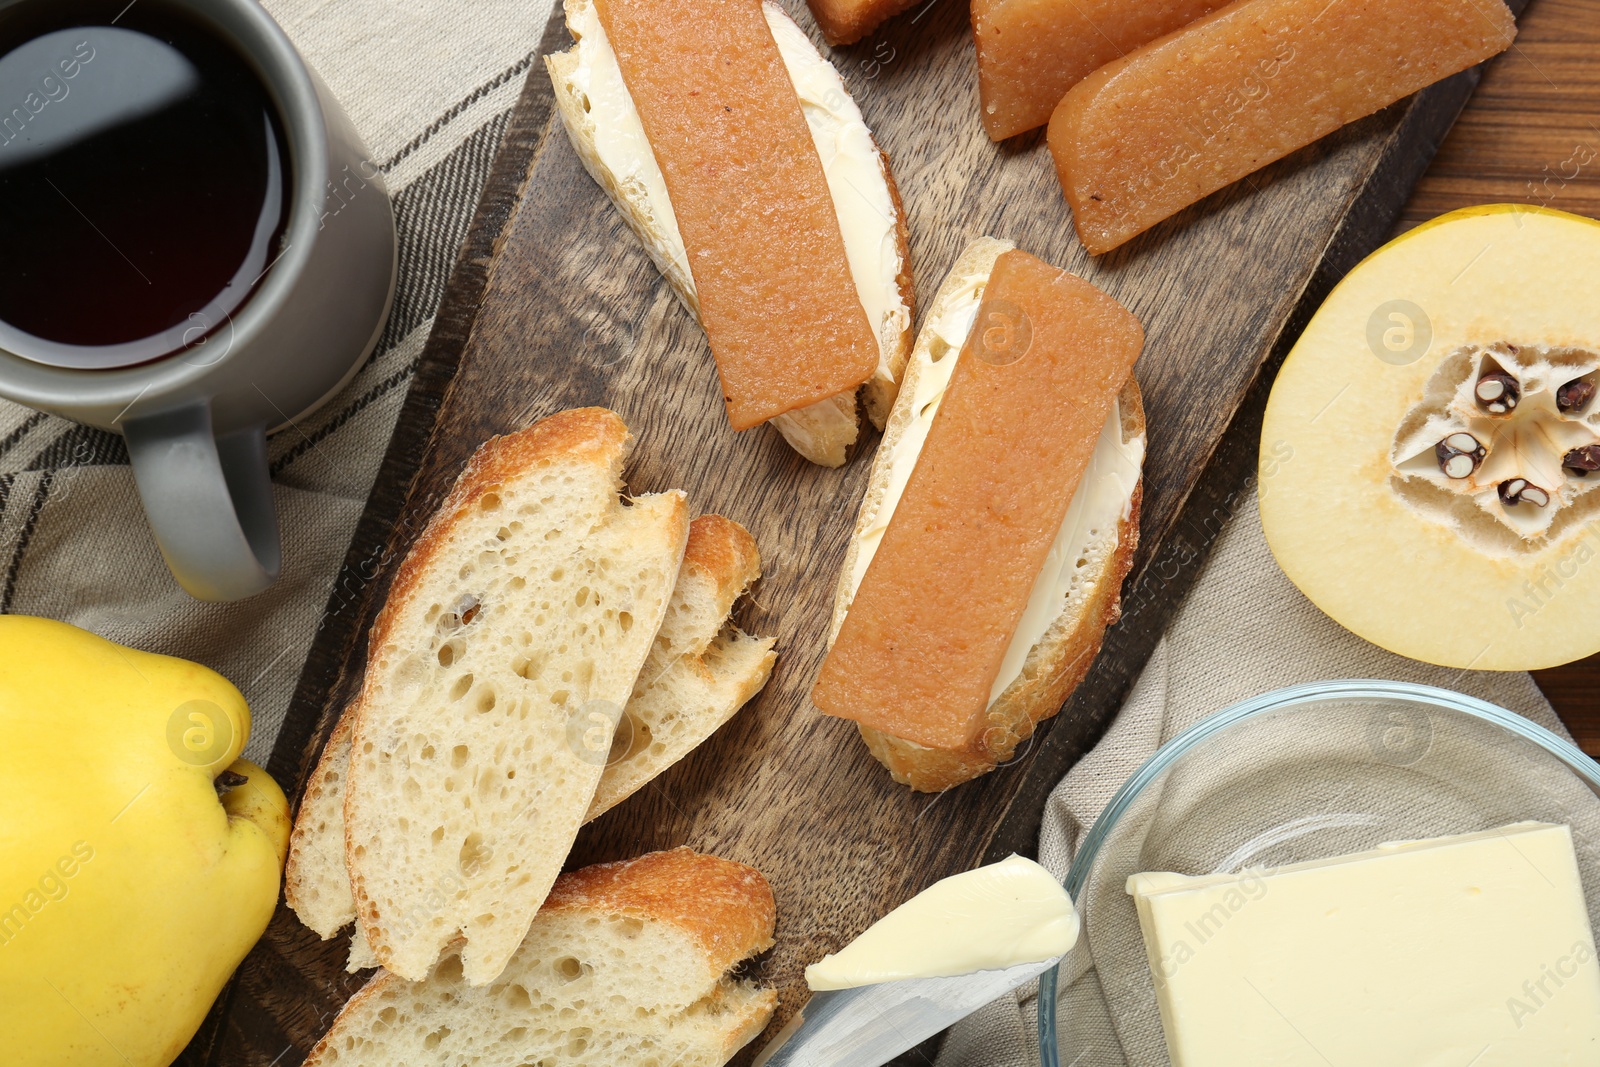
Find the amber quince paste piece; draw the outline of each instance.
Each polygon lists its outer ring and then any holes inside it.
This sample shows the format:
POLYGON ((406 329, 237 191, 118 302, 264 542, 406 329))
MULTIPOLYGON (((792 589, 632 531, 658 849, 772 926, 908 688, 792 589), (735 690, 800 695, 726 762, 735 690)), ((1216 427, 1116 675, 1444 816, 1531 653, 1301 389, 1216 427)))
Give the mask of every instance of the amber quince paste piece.
POLYGON ((598 0, 596 7, 668 189, 698 295, 701 315, 719 371, 732 426, 740 430, 855 388, 870 378, 878 364, 878 343, 854 285, 836 212, 815 143, 759 0, 598 0))
POLYGON ((1265 537, 1284 572, 1317 606, 1351 631, 1402 656, 1456 668, 1523 670, 1553 666, 1600 652, 1600 244, 1600 222, 1517 204, 1455 212, 1397 238, 1353 270, 1313 317, 1276 379, 1261 434, 1260 498, 1265 537))
POLYGON ((1046 124, 1067 90, 1099 67, 1222 6, 1226 0, 972 0, 971 15, 978 60, 981 115, 987 134, 996 142, 1046 124))
POLYGON ((1349 123, 1508 48, 1516 33, 1513 16, 1501 0, 1240 0, 1106 65, 1070 89, 1050 120, 1049 143, 1082 242, 1094 254, 1106 252, 1215 191, 1349 123))
POLYGON ((838 46, 853 43, 870 33, 886 20, 907 10, 919 0, 808 0, 811 11, 829 44, 838 46))
POLYGON ((924 447, 821 672, 812 699, 821 710, 930 748, 959 748, 978 733, 1002 659, 1116 398, 1143 346, 1143 331, 1132 314, 1091 284, 1015 249, 999 257, 924 447))

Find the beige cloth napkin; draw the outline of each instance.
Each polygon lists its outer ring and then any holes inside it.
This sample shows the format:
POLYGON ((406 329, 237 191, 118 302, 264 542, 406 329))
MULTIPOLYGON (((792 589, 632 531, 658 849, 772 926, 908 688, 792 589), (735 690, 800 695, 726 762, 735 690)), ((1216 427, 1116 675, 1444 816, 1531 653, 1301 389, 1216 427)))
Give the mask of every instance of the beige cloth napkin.
POLYGON ((266 6, 346 109, 383 172, 396 206, 401 274, 394 313, 375 354, 342 394, 273 437, 270 456, 285 555, 284 575, 270 591, 243 603, 213 606, 191 600, 171 579, 147 529, 121 438, 0 401, 0 611, 59 618, 135 647, 192 659, 219 670, 242 689, 255 718, 246 754, 265 763, 330 595, 502 134, 551 12, 552 0, 266 0, 266 6))
MULTIPOLYGON (((1528 674, 1452 670, 1425 665, 1391 654, 1344 630, 1313 606, 1282 574, 1265 543, 1253 494, 1222 533, 1206 565, 1106 736, 1059 784, 1048 799, 1039 846, 1039 862, 1063 878, 1079 844, 1118 788, 1161 744, 1208 714, 1277 688, 1305 682, 1345 678, 1383 678, 1441 686, 1474 695, 1520 713, 1565 737, 1567 733, 1528 674)), ((1106 993, 1131 986, 1119 979, 1131 969, 1148 967, 1142 956, 1096 961, 1085 945, 1063 965, 1057 1024, 1064 1033, 1062 1067, 1123 1062, 1135 1065, 1167 1063, 1158 1026, 1133 1027, 1126 1020, 1142 1011, 1121 1011, 1122 1027, 1113 1024, 1106 993)), ((1038 1067, 1036 982, 960 1023, 946 1036, 937 1067, 1038 1067)), ((1593 841, 1600 828, 1592 795, 1568 798, 1583 814, 1593 841)), ((1100 893, 1121 892, 1121 887, 1101 887, 1100 893)), ((1130 994, 1113 992, 1113 1003, 1130 994)))

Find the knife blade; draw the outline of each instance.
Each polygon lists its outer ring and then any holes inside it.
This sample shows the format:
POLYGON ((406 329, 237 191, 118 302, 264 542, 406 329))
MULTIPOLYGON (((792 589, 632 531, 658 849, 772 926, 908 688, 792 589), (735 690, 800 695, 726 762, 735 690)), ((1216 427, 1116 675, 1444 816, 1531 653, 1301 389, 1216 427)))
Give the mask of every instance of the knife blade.
POLYGON ((1060 956, 1045 961, 952 977, 911 979, 815 993, 757 1057, 752 1067, 878 1067, 1059 963, 1060 956))

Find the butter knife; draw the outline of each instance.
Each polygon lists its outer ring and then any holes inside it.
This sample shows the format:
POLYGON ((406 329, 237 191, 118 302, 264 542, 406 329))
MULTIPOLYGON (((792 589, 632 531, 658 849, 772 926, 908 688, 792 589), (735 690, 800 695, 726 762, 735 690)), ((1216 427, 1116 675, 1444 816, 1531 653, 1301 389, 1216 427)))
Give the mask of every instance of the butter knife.
POLYGON ((815 993, 763 1050, 752 1067, 879 1067, 987 1004, 1026 983, 1057 964, 1060 958, 952 977, 910 979, 815 993))

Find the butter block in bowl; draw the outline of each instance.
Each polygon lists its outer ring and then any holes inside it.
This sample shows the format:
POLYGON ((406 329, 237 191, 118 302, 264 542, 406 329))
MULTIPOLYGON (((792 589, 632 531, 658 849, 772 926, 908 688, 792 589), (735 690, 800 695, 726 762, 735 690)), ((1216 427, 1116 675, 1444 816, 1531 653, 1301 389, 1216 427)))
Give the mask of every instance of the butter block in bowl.
POLYGON ((1078 847, 1064 885, 1081 914, 1083 937, 1058 970, 1040 977, 1041 1067, 1201 1067, 1267 1064, 1279 1067, 1462 1065, 1476 1067, 1575 1067, 1600 1063, 1600 971, 1593 938, 1600 910, 1600 766, 1567 741, 1512 711, 1449 690, 1392 681, 1317 682, 1269 693, 1218 712, 1170 740, 1123 785, 1078 847))
POLYGON ((1480 832, 1383 845, 1367 851, 1273 869, 1197 876, 1144 872, 1130 878, 1172 1060, 1187 1067, 1249 1063, 1296 1063, 1325 1055, 1334 1062, 1427 1064, 1454 1051, 1463 1062, 1556 1064, 1600 1056, 1600 975, 1570 826, 1525 822, 1480 832))

